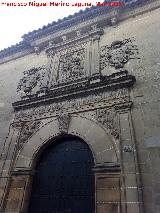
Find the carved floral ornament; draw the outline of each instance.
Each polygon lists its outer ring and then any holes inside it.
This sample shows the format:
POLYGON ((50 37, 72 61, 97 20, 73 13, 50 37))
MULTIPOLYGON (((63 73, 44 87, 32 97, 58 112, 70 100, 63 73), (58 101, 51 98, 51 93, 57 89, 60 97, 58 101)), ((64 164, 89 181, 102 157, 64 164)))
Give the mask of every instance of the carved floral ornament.
POLYGON ((25 123, 21 124, 22 128, 20 135, 20 137, 18 143, 18 150, 21 149, 21 148, 26 141, 27 141, 29 137, 33 135, 40 126, 41 122, 42 121, 31 121, 27 122, 23 122, 25 123))
POLYGON ((116 91, 110 91, 98 94, 95 93, 94 95, 89 95, 86 97, 79 98, 73 99, 69 99, 62 102, 54 103, 46 105, 38 106, 34 108, 23 110, 16 112, 15 117, 15 121, 26 120, 30 120, 33 118, 31 117, 38 118, 44 118, 50 116, 54 116, 63 112, 64 114, 68 112, 72 113, 90 107, 91 109, 91 105, 99 104, 102 102, 104 106, 104 102, 106 102, 108 103, 113 101, 114 100, 118 99, 119 101, 128 102, 129 100, 128 93, 128 89, 126 88, 122 88, 124 89, 119 89, 116 91))
POLYGON ((97 109, 96 114, 96 120, 110 131, 110 133, 114 138, 118 139, 119 137, 118 125, 117 118, 117 114, 113 107, 112 109, 97 109))

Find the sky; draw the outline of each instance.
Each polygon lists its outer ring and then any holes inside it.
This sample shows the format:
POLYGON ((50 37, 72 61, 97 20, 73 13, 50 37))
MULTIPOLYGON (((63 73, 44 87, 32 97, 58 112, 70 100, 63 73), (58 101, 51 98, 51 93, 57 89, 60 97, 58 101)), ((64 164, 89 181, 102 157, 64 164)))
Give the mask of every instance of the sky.
MULTIPOLYGON (((95 0, 62 0, 64 1, 58 0, 24 0, 0 0, 0 50, 1 50, 17 43, 21 41, 22 39, 21 37, 25 34, 29 32, 37 29, 52 22, 67 16, 73 14, 81 9, 85 10, 85 7, 61 6, 56 7, 52 6, 42 7, 27 6, 25 7, 11 6, 7 6, 4 4, 8 3, 25 3, 34 2, 38 3, 47 2, 49 6, 49 2, 69 2, 70 4, 79 2, 90 3, 90 2, 94 3, 98 2, 95 0)), ((104 1, 102 0, 97 0, 100 2, 104 1)))

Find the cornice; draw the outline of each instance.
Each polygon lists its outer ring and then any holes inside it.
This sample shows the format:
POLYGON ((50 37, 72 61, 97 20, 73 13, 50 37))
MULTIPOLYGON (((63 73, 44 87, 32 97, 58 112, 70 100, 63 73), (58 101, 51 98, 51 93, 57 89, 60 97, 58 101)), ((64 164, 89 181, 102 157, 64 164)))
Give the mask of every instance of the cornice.
POLYGON ((100 173, 112 173, 116 172, 116 173, 121 171, 120 165, 116 163, 104 163, 106 164, 102 164, 94 166, 92 170, 94 171, 94 173, 98 174, 98 173, 102 174, 100 173))
POLYGON ((127 88, 132 87, 136 80, 134 76, 130 75, 129 76, 127 71, 120 71, 122 72, 115 73, 109 76, 102 76, 100 75, 92 77, 82 79, 81 81, 76 81, 68 84, 59 84, 55 87, 47 91, 45 95, 38 97, 32 96, 34 97, 30 97, 27 99, 15 102, 12 105, 15 110, 19 110, 27 108, 31 108, 37 106, 45 104, 49 104, 54 102, 66 100, 66 96, 68 98, 81 97, 99 92, 109 91, 122 88, 127 88))
POLYGON ((70 27, 81 22, 83 22, 89 19, 93 19, 93 18, 102 14, 109 13, 111 16, 111 12, 114 10, 118 10, 120 14, 127 11, 129 13, 137 8, 145 7, 147 5, 154 1, 156 2, 156 0, 151 0, 153 1, 147 0, 134 0, 124 4, 126 5, 124 6, 122 6, 113 8, 105 6, 102 7, 98 6, 93 6, 89 8, 86 8, 84 11, 80 10, 79 12, 69 16, 62 19, 59 19, 56 23, 55 21, 48 25, 41 28, 37 30, 35 30, 24 35, 21 37, 27 40, 32 40, 45 36, 43 35, 47 35, 56 31, 65 28, 66 30, 66 26, 70 26, 70 27))

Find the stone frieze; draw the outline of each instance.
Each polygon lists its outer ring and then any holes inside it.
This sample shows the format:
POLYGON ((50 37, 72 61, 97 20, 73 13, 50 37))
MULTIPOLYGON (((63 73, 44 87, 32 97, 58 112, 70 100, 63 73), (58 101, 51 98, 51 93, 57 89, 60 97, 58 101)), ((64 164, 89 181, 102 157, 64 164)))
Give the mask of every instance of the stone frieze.
POLYGON ((33 119, 37 119, 46 117, 57 116, 58 114, 67 113, 71 113, 88 110, 90 109, 91 110, 97 107, 102 107, 112 105, 117 102, 128 102, 129 100, 128 89, 126 88, 122 88, 124 89, 119 89, 114 91, 110 91, 102 93, 93 94, 86 97, 77 98, 73 99, 68 99, 64 101, 60 102, 52 103, 53 104, 43 105, 39 106, 28 109, 17 111, 15 114, 15 121, 23 121, 33 119))

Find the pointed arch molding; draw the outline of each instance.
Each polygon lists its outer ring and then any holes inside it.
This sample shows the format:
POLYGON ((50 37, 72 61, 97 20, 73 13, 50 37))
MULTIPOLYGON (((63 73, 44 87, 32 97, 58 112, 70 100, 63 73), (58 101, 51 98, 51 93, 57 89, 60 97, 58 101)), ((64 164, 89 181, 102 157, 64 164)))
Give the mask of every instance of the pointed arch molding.
MULTIPOLYGON (((80 117, 72 116, 70 120, 70 123, 68 129, 68 134, 71 135, 77 136, 84 140, 89 146, 92 151, 94 157, 95 163, 95 164, 114 163, 118 163, 119 161, 119 152, 116 143, 113 142, 111 136, 100 126, 95 122, 86 118, 80 117)), ((60 132, 59 127, 58 119, 55 119, 46 124, 36 131, 33 136, 28 139, 27 143, 24 144, 24 146, 18 154, 17 157, 14 169, 15 170, 22 168, 27 169, 32 169, 34 162, 41 151, 45 145, 47 145, 48 141, 52 141, 50 139, 55 138, 61 134, 61 130, 60 132)))

